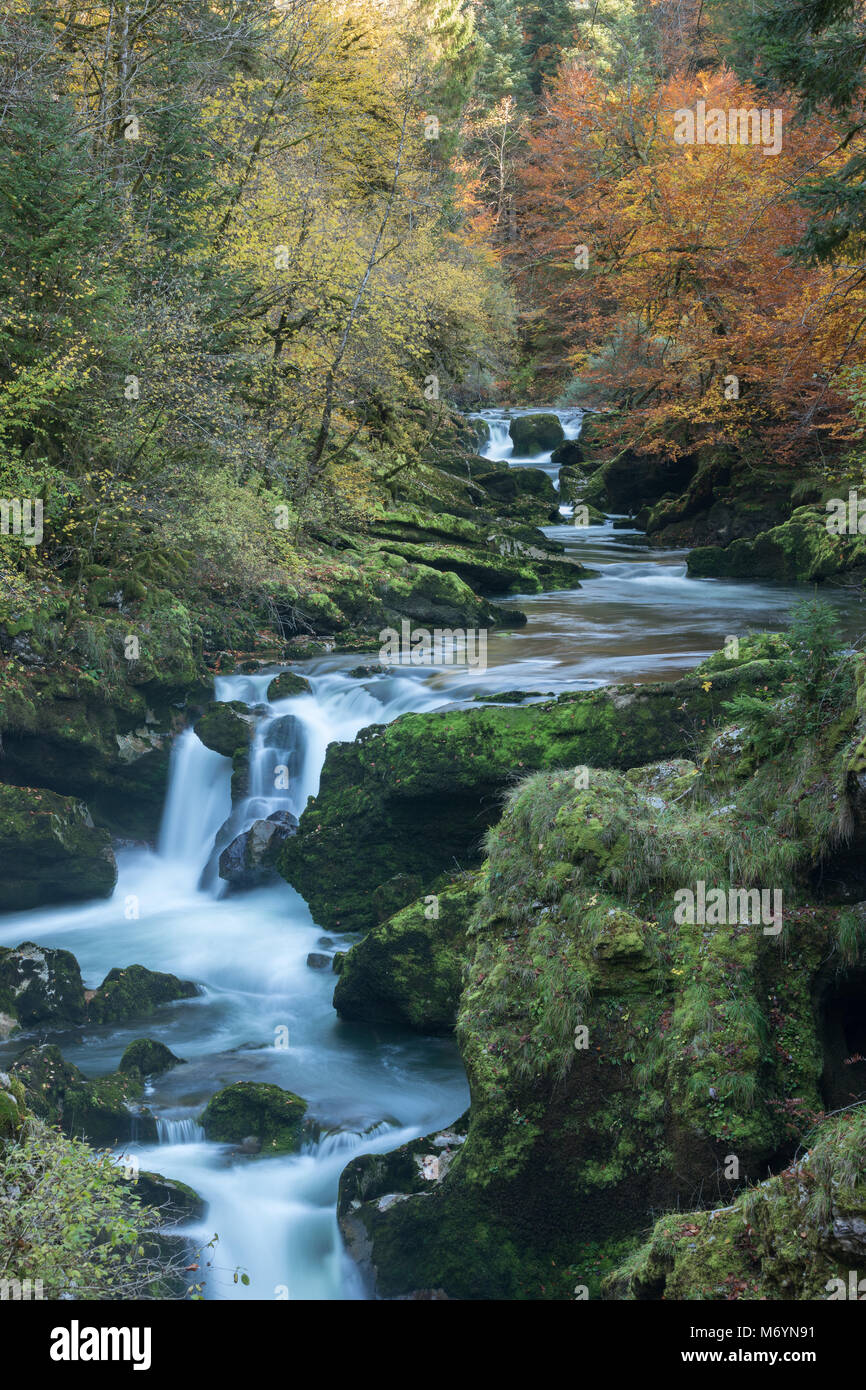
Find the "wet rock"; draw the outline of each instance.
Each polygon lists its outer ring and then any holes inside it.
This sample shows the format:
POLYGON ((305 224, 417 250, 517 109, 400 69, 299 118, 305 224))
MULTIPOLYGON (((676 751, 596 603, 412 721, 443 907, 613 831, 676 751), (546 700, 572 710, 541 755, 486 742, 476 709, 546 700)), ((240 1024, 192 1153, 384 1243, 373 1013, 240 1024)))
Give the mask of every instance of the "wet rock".
POLYGON ((561 444, 554 448, 552 454, 552 461, 566 467, 576 467, 584 463, 584 453, 579 440, 564 440, 561 444))
POLYGON ((211 702, 204 713, 194 724, 195 733, 206 747, 229 758, 234 758, 237 753, 247 751, 253 736, 255 720, 241 700, 229 702, 211 702))
POLYGON ((237 836, 221 854, 219 860, 219 877, 236 889, 250 889, 265 883, 275 874, 274 857, 280 846, 290 837, 297 833, 298 820, 290 811, 279 811, 264 820, 256 821, 250 829, 237 836))
POLYGON ((0 1035, 8 1036, 18 1026, 26 1028, 40 1023, 74 1024, 83 1022, 86 1016, 85 994, 77 961, 69 951, 40 947, 31 942, 25 942, 14 948, 0 948, 0 1015, 8 1020, 5 1029, 0 1024, 0 1035))
POLYGON ((131 1042, 123 1053, 118 1070, 122 1073, 135 1072, 144 1077, 160 1075, 174 1067, 183 1063, 184 1059, 179 1058, 167 1047, 161 1043, 144 1037, 131 1042))
POLYGON ((563 444, 565 437, 561 422, 556 415, 549 413, 538 413, 512 417, 510 424, 510 430, 514 456, 531 457, 554 449, 563 444))
POLYGON ((359 666, 347 672, 350 677, 356 679, 364 679, 372 677, 376 675, 388 673, 388 668, 380 663, 359 666))
POLYGON ((307 679, 292 671, 283 671, 270 682, 267 691, 267 699, 271 703, 297 695, 312 693, 312 687, 307 679))
POLYGON ((398 1023, 419 1032, 431 1034, 452 1032, 455 1024, 460 996, 466 930, 477 896, 471 877, 462 880, 410 905, 373 929, 345 955, 334 995, 334 1006, 340 1017, 353 1021, 398 1023))
POLYGON ((138 964, 122 968, 112 969, 88 1001, 88 1018, 91 1023, 118 1022, 151 1015, 160 1005, 177 1000, 195 997, 200 991, 194 982, 181 980, 172 974, 152 971, 138 964))
POLYGON ((186 1184, 153 1171, 140 1170, 134 1181, 133 1191, 143 1203, 157 1209, 164 1220, 173 1223, 197 1219, 205 1214, 207 1204, 195 1190, 186 1184))
POLYGON ((27 1049, 17 1058, 11 1070, 13 1075, 23 1084, 30 1107, 49 1124, 58 1124, 69 1137, 81 1137, 98 1146, 111 1146, 133 1140, 151 1143, 157 1140, 157 1126, 151 1111, 140 1103, 144 1083, 138 1073, 121 1073, 90 1080, 75 1066, 66 1062, 59 1049, 51 1044, 27 1049))
POLYGON ((245 1145, 252 1137, 260 1143, 262 1152, 266 1154, 297 1152, 304 1136, 307 1102, 293 1093, 269 1083, 239 1082, 225 1088, 212 1097, 199 1119, 208 1139, 245 1145))
POLYGON ((0 878, 0 912, 24 910, 50 903, 110 896, 116 882, 117 870, 108 832, 95 826, 86 805, 74 798, 43 790, 0 784, 0 862, 14 867, 14 873, 6 872, 0 878))
POLYGON ((458 865, 468 868, 479 862, 484 832, 499 816, 502 796, 514 779, 538 770, 585 765, 628 768, 679 755, 686 730, 702 730, 719 720, 723 706, 735 693, 780 683, 787 673, 782 661, 758 660, 712 674, 712 680, 691 676, 676 682, 613 687, 567 694, 554 701, 527 705, 482 705, 467 709, 404 715, 388 725, 365 729, 354 743, 332 743, 328 749, 318 796, 305 808, 297 836, 286 841, 278 855, 279 872, 305 897, 316 921, 326 928, 364 931, 418 898, 437 877, 458 865))
POLYGON ((306 962, 307 966, 314 969, 328 969, 331 963, 331 957, 322 953, 312 952, 307 955, 306 962))
POLYGON ((262 1145, 260 1140, 254 1135, 244 1137, 239 1146, 239 1152, 249 1155, 256 1155, 260 1153, 262 1145))

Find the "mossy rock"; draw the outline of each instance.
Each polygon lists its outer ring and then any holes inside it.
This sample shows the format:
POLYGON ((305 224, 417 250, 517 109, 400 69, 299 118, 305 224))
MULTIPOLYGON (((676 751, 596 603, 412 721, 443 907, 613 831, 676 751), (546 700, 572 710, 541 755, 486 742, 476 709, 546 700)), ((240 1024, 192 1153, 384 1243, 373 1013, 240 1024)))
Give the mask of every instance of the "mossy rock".
POLYGON ((51 903, 110 896, 116 882, 117 870, 108 832, 95 826, 86 805, 75 799, 44 790, 0 784, 0 858, 8 865, 14 865, 14 873, 7 872, 0 883, 0 911, 20 911, 51 903))
POLYGON ((144 1077, 160 1075, 182 1063, 184 1059, 178 1058, 165 1044, 143 1037, 130 1043, 124 1051, 118 1069, 122 1073, 134 1072, 144 1077))
POLYGON ((815 1132, 805 1155, 776 1175, 745 1192, 726 1208, 670 1213, 656 1221, 650 1238, 603 1282, 604 1298, 626 1300, 776 1301, 862 1299, 856 1273, 852 1282, 848 1272, 861 1268, 866 1249, 866 1121, 862 1110, 825 1120, 815 1132))
POLYGON ((255 720, 241 700, 228 702, 211 702, 203 714, 194 725, 195 733, 206 747, 229 758, 247 752, 253 736, 255 720))
POLYGON ((531 457, 554 450, 564 442, 564 432, 558 416, 548 413, 539 413, 513 416, 510 421, 510 432, 515 456, 531 457))
POLYGON ((739 689, 778 685, 785 673, 782 663, 755 661, 721 673, 710 682, 691 677, 669 684, 612 687, 562 696, 557 701, 525 706, 491 706, 403 716, 391 724, 365 729, 353 744, 333 743, 328 750, 318 794, 302 815, 297 836, 283 844, 276 861, 281 874, 302 894, 322 927, 363 930, 377 923, 376 890, 399 875, 415 883, 402 899, 391 897, 381 917, 390 915, 457 863, 468 868, 479 861, 484 832, 500 814, 502 794, 515 777, 536 769, 583 764, 625 768, 678 754, 689 731, 701 731, 721 718, 723 704, 739 689))
POLYGON ((797 509, 788 520, 749 539, 737 539, 725 548, 714 546, 697 547, 688 555, 688 572, 695 577, 738 577, 775 579, 786 582, 819 582, 846 572, 866 569, 866 537, 832 534, 827 527, 828 513, 816 507, 803 506, 797 509))
MULTIPOLYGON (((810 1288, 809 1253, 789 1232, 805 1230, 800 1211, 788 1210, 768 1245, 769 1259, 783 1229, 792 1255, 777 1283, 741 1284, 741 1250, 709 1237, 730 1231, 724 1211, 712 1227, 698 1215, 682 1218, 696 1191, 710 1185, 727 1207, 802 1142, 825 1106, 842 1104, 840 1084, 866 1097, 866 1081, 849 1065, 851 1045, 837 1016, 861 990, 866 954, 862 912, 814 900, 812 875, 828 872, 834 840, 855 816, 838 798, 843 773, 863 732, 859 707, 808 733, 809 713, 785 697, 789 734, 774 753, 720 783, 702 770, 701 741, 713 737, 709 721, 697 743, 695 761, 681 756, 621 771, 580 766, 536 772, 511 790, 501 822, 488 835, 479 902, 466 935, 457 1035, 473 1098, 468 1134, 443 1181, 431 1190, 403 1189, 384 1158, 379 1166, 396 1190, 384 1196, 375 1173, 352 1213, 354 1251, 375 1273, 378 1296, 397 1299, 435 1288, 450 1298, 570 1298, 575 1282, 599 1287, 586 1268, 587 1252, 637 1249, 651 1211, 680 1208, 643 1256, 629 1297, 785 1297, 785 1287, 810 1288), (689 923, 676 915, 681 886, 699 880, 720 886, 778 884, 784 895, 783 934, 764 931, 758 918, 689 923), (674 1266, 665 1229, 684 1227, 680 1275, 674 1266), (704 1234, 709 1273, 689 1263, 704 1234)), ((822 1229, 841 1235, 852 1254, 866 1227, 859 1213, 863 1145, 859 1131, 828 1171, 822 1229)), ((745 661, 740 673, 787 667, 782 659, 745 661)), ((734 673, 714 670, 701 684, 715 690, 734 673)), ((801 1172, 771 1180, 804 1191, 801 1172)), ((861 855, 866 831, 855 831, 861 855)))
POLYGON ((295 1094, 269 1083, 239 1082, 225 1088, 212 1097, 199 1119, 208 1139, 228 1143, 240 1143, 251 1135, 260 1141, 262 1155, 298 1152, 304 1137, 307 1103, 295 1094))
POLYGON ((294 672, 288 671, 283 671, 270 682, 267 689, 267 698, 268 702, 274 702, 298 695, 312 693, 312 688, 308 680, 294 672))
POLYGON ((422 1033, 435 1034, 453 1032, 459 1003, 466 931, 475 899, 472 879, 451 884, 409 906, 372 930, 343 957, 333 1005, 342 1019, 374 1023, 396 1023, 422 1033))
POLYGON ((82 1023, 86 1017, 86 998, 78 964, 74 956, 68 951, 41 947, 31 942, 25 942, 14 948, 0 948, 0 1019, 5 1019, 5 1026, 0 1022, 0 1034, 8 1035, 16 1025, 26 1028, 39 1024, 51 1024, 58 1026, 82 1023))
POLYGON ((200 992, 195 982, 181 980, 172 974, 152 971, 137 963, 124 968, 112 968, 88 1002, 88 1018, 91 1023, 121 1022, 149 1016, 161 1005, 178 1000, 193 998, 200 992))
POLYGON ((207 1205, 203 1198, 191 1187, 180 1181, 149 1170, 140 1170, 136 1176, 132 1190, 141 1202, 158 1210, 163 1220, 173 1224, 199 1219, 205 1215, 207 1205))
POLYGON ((157 1142, 157 1124, 150 1110, 139 1103, 144 1090, 142 1078, 137 1073, 117 1074, 90 1080, 75 1066, 67 1062, 55 1045, 43 1045, 25 1050, 14 1062, 12 1073, 24 1086, 29 1104, 36 1114, 51 1124, 58 1124, 69 1137, 82 1137, 97 1146, 112 1146, 134 1139, 147 1143, 157 1142))

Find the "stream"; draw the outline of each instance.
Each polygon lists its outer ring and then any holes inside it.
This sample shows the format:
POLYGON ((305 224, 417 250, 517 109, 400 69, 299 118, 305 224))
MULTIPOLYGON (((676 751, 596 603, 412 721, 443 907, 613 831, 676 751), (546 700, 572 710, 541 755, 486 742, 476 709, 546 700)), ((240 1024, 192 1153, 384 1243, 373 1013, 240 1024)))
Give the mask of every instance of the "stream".
MULTIPOLYGON (((506 599, 527 613, 526 627, 489 633, 487 671, 442 667, 405 668, 359 680, 348 673, 361 659, 357 653, 319 658, 293 666, 309 678, 313 692, 268 704, 265 692, 274 673, 217 677, 214 697, 261 707, 251 758, 250 796, 231 809, 229 760, 205 748, 190 729, 176 739, 158 847, 118 852, 119 879, 112 899, 82 906, 45 908, 0 918, 0 945, 29 941, 74 952, 88 988, 97 986, 109 969, 137 963, 197 981, 201 996, 169 1005, 147 1022, 93 1026, 15 1039, 0 1050, 6 1060, 33 1041, 51 1040, 90 1077, 114 1071, 129 1041, 152 1035, 187 1062, 151 1082, 145 1100, 158 1118, 160 1143, 130 1147, 143 1167, 189 1183, 209 1204, 204 1220, 183 1228, 196 1243, 220 1237, 202 1272, 208 1298, 339 1300, 368 1297, 342 1247, 334 1210, 340 1171, 355 1154, 386 1150, 450 1123, 468 1107, 468 1086, 454 1042, 339 1021, 331 1006, 335 976, 306 964, 308 952, 332 954, 357 940, 318 928, 302 898, 285 883, 225 897, 215 864, 219 849, 256 820, 286 808, 299 816, 316 790, 328 743, 353 739, 367 725, 471 700, 476 693, 520 689, 544 695, 626 680, 674 679, 722 645, 728 635, 780 626, 805 591, 768 584, 687 578, 684 551, 650 551, 641 533, 602 525, 575 528, 565 507, 561 523, 544 529, 599 574, 576 590, 506 599), (273 1082, 304 1097, 322 1136, 295 1156, 252 1159, 205 1139, 195 1120, 210 1095, 236 1080, 273 1082), (289 790, 274 791, 274 768, 289 767, 289 790)), ((513 458, 506 412, 485 411, 491 432, 484 456, 558 473, 549 456, 513 458)), ((852 596, 829 594, 850 633, 862 627, 859 602, 852 596)), ((557 411, 569 439, 580 433, 581 411, 557 411)))

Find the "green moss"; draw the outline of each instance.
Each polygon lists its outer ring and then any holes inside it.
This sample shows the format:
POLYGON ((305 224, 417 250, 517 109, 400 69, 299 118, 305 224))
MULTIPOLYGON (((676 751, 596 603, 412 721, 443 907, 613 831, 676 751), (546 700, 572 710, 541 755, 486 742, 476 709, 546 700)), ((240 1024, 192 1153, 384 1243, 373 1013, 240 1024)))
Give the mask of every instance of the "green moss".
POLYGON ((117 1022, 148 1016, 164 1003, 195 997, 199 989, 192 981, 183 981, 171 974, 152 971, 140 965, 135 964, 124 968, 113 968, 88 1002, 88 1018, 93 1023, 117 1022))
POLYGON ((302 893, 321 925, 353 930, 376 924, 375 890, 399 873, 415 883, 400 902, 389 902, 389 914, 418 896, 420 888, 454 866, 478 863, 482 834, 499 813, 501 795, 514 779, 535 769, 590 763, 624 768, 678 753, 688 732, 700 737, 708 724, 719 719, 723 703, 735 690, 777 685, 785 671, 780 663, 759 660, 720 674, 709 683, 693 676, 672 684, 613 687, 562 696, 557 701, 522 707, 488 707, 403 716, 389 726, 368 728, 352 743, 329 746, 318 795, 302 815, 298 835, 283 845, 277 862, 281 873, 302 893))
POLYGON ((445 1033, 454 1030, 460 994, 465 934, 475 897, 471 878, 453 883, 407 907, 377 927, 344 956, 333 1002, 340 1017, 356 1021, 397 1023, 423 1033, 445 1033))
POLYGON ((144 1077, 160 1075, 182 1062, 170 1049, 160 1042, 145 1038, 135 1040, 125 1048, 118 1069, 121 1073, 137 1073, 144 1077))
POLYGON ((308 680, 294 672, 288 671, 283 671, 271 681, 267 689, 267 700, 272 702, 300 694, 311 694, 311 687, 308 680))
POLYGON ((809 1152, 776 1176, 738 1196, 731 1206, 718 1210, 671 1213, 657 1221, 650 1238, 604 1281, 604 1294, 607 1298, 730 1301, 825 1299, 833 1295, 849 1297, 849 1271, 856 1266, 858 1234, 866 1217, 866 1119, 859 1110, 825 1121, 816 1132, 809 1152))
POLYGON ((515 456, 531 457, 554 449, 564 441, 564 432, 558 416, 548 413, 518 414, 510 419, 510 432, 515 456))
POLYGON ((219 1142, 240 1143, 251 1135, 260 1141, 263 1154, 297 1152, 301 1145, 305 1130, 304 1119, 308 1103, 296 1095, 275 1085, 263 1083, 239 1082, 220 1091, 209 1101, 199 1120, 208 1138, 219 1142))
POLYGON ((6 873, 0 882, 0 911, 19 911, 52 902, 110 896, 116 880, 116 866, 108 833, 94 825, 87 807, 73 798, 42 790, 0 784, 0 859, 15 867, 14 874, 6 873))
POLYGON ((229 758, 246 753, 253 737, 254 721, 242 701, 211 702, 194 726, 196 734, 206 747, 229 758))
POLYGON ((150 1111, 138 1103, 143 1093, 143 1081, 138 1073, 116 1074, 89 1081, 78 1068, 66 1062, 57 1046, 44 1045, 25 1050, 16 1060, 11 1072, 25 1087, 29 1105, 37 1115, 52 1124, 59 1125, 69 1137, 81 1137, 98 1146, 112 1146, 134 1138, 146 1142, 157 1142, 157 1125, 150 1111))

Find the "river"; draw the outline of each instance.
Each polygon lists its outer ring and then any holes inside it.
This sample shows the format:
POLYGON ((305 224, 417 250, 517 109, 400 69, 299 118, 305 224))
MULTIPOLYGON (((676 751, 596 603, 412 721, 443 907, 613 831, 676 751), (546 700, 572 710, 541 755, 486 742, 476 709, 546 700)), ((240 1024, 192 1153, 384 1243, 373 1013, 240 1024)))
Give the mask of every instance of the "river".
MULTIPOLYGON (((331 1004, 335 975, 305 964, 311 950, 330 955, 355 940, 320 931, 299 894, 285 884, 225 897, 215 871, 215 855, 234 833, 280 808, 300 813, 315 792, 329 741, 353 739, 366 725, 470 700, 475 693, 521 689, 542 695, 626 680, 673 679, 733 636, 754 628, 778 628, 803 591, 772 585, 687 578, 684 552, 649 550, 641 534, 605 525, 573 527, 566 507, 560 524, 545 529, 599 574, 576 590, 507 599, 528 614, 525 628, 490 633, 487 671, 413 667, 360 680, 349 675, 358 653, 301 663, 313 692, 268 705, 265 692, 273 673, 217 678, 216 699, 240 699, 262 710, 252 751, 250 796, 232 811, 229 761, 206 749, 190 730, 177 738, 157 850, 122 850, 118 855, 119 879, 112 899, 74 908, 58 907, 0 917, 0 945, 35 942, 71 950, 79 960, 86 987, 95 987, 111 967, 136 963, 198 981, 204 992, 138 1024, 91 1026, 43 1035, 91 1077, 113 1071, 130 1040, 153 1035, 187 1062, 154 1081, 146 1100, 159 1120, 160 1144, 128 1147, 144 1167, 187 1182, 209 1203, 204 1220, 186 1228, 196 1242, 220 1237, 203 1273, 208 1298, 341 1300, 367 1296, 342 1248, 334 1210, 339 1174, 352 1155, 391 1148, 451 1122, 468 1106, 468 1087, 454 1042, 338 1021, 331 1004), (195 1121, 209 1095, 235 1080, 271 1081, 304 1097, 324 1133, 298 1156, 252 1159, 205 1140, 195 1121), (289 790, 274 791, 275 766, 290 767, 289 790)), ((492 410, 486 456, 557 473, 549 457, 513 458, 506 414, 492 410)), ((846 629, 862 626, 855 598, 835 596, 846 629)), ((580 433, 580 411, 558 411, 569 438, 580 433)), ((0 1052, 5 1061, 41 1036, 13 1039, 0 1052)))

